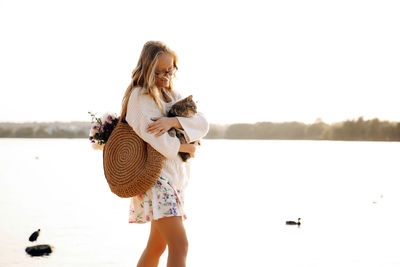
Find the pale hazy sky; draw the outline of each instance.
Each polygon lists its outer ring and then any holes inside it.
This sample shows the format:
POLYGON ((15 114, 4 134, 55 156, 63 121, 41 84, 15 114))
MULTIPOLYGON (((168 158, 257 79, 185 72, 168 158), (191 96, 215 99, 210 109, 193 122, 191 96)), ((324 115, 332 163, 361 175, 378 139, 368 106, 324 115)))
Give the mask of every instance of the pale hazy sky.
POLYGON ((383 120, 400 121, 399 95, 400 83, 400 1, 337 0, 331 1, 278 0, 274 1, 174 1, 114 1, 84 0, 64 1, 0 0, 0 121, 50 121, 91 120, 88 111, 102 113, 110 111, 119 113, 122 98, 144 43, 149 40, 165 41, 179 55, 178 70, 175 88, 184 95, 192 94, 199 102, 199 109, 206 114, 211 123, 221 123, 269 121, 300 121, 311 123, 318 117, 329 123, 363 116, 367 119, 377 117, 383 120))

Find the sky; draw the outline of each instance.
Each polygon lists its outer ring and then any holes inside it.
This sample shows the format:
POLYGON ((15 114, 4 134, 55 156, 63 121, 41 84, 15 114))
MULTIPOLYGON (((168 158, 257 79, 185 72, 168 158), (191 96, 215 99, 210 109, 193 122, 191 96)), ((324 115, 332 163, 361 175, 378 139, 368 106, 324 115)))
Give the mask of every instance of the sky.
POLYGON ((183 96, 192 94, 200 109, 211 123, 225 124, 247 122, 271 121, 275 122, 292 121, 312 123, 318 118, 328 123, 358 118, 400 121, 398 100, 400 83, 400 1, 378 1, 362 0, 308 1, 290 0, 268 1, 220 1, 214 0, 186 1, 126 1, 78 0, 62 1, 0 0, 0 121, 90 121, 89 111, 102 115, 106 112, 120 113, 122 99, 145 42, 151 40, 162 40, 179 55, 178 70, 174 86, 183 96))

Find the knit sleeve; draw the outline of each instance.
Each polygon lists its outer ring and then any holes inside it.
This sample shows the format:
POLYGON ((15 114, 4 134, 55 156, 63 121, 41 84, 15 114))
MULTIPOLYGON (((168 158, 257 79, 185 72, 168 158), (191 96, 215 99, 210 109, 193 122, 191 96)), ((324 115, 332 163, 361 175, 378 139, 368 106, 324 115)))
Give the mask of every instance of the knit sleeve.
POLYGON ((206 118, 203 113, 199 112, 194 116, 189 118, 183 117, 177 117, 177 118, 182 126, 182 127, 189 139, 188 143, 189 142, 192 142, 199 139, 203 137, 208 133, 209 129, 209 124, 206 118))
POLYGON ((162 115, 152 98, 150 96, 141 94, 139 88, 136 88, 132 93, 129 100, 127 109, 126 120, 128 123, 138 135, 140 137, 168 159, 173 159, 177 157, 179 150, 180 146, 180 142, 178 138, 169 136, 169 134, 165 133, 160 136, 155 136, 157 135, 149 133, 145 130, 149 124, 153 122, 150 118, 157 117, 161 117, 162 115))
MULTIPOLYGON (((200 112, 199 111, 196 115, 190 118, 182 117, 177 117, 177 118, 182 126, 182 127, 189 139, 188 143, 189 142, 192 142, 199 139, 203 137, 208 133, 209 129, 209 124, 204 114, 200 112)), ((174 91, 175 96, 176 100, 182 99, 181 95, 178 91, 174 91)))

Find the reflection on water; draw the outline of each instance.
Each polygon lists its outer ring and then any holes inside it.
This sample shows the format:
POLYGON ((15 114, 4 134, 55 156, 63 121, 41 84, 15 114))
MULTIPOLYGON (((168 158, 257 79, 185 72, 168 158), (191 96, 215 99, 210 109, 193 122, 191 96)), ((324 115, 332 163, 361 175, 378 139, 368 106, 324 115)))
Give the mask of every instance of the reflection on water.
MULTIPOLYGON (((398 191, 399 172, 396 158, 400 143, 380 142, 279 141, 254 140, 204 140, 196 158, 192 160, 192 176, 186 193, 185 208, 188 218, 185 224, 190 244, 187 266, 400 266, 400 259, 397 243, 400 237, 398 208, 400 203, 398 191), (285 224, 290 220, 296 221, 301 217, 301 227, 285 224)), ((135 266, 147 241, 150 224, 140 225, 128 224, 129 199, 121 199, 111 193, 103 175, 101 152, 92 150, 87 140, 65 139, 0 139, 0 237, 0 266, 135 266), (56 248, 52 255, 42 258, 32 258, 26 255, 24 248, 33 244, 27 240, 29 235, 40 227, 41 231, 37 244, 51 244, 56 248)), ((162 258, 159 266, 165 266, 167 253, 162 258)))

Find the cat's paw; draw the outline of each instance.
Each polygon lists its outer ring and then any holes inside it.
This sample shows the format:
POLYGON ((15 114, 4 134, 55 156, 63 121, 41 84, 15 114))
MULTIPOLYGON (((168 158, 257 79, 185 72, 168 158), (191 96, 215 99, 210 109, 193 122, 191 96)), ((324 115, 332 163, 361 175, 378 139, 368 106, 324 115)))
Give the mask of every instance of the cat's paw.
POLYGON ((171 128, 168 132, 169 136, 174 137, 176 137, 176 132, 174 128, 171 128))
POLYGON ((185 152, 179 152, 180 158, 181 156, 182 161, 187 162, 187 161, 190 157, 190 154, 185 152))

